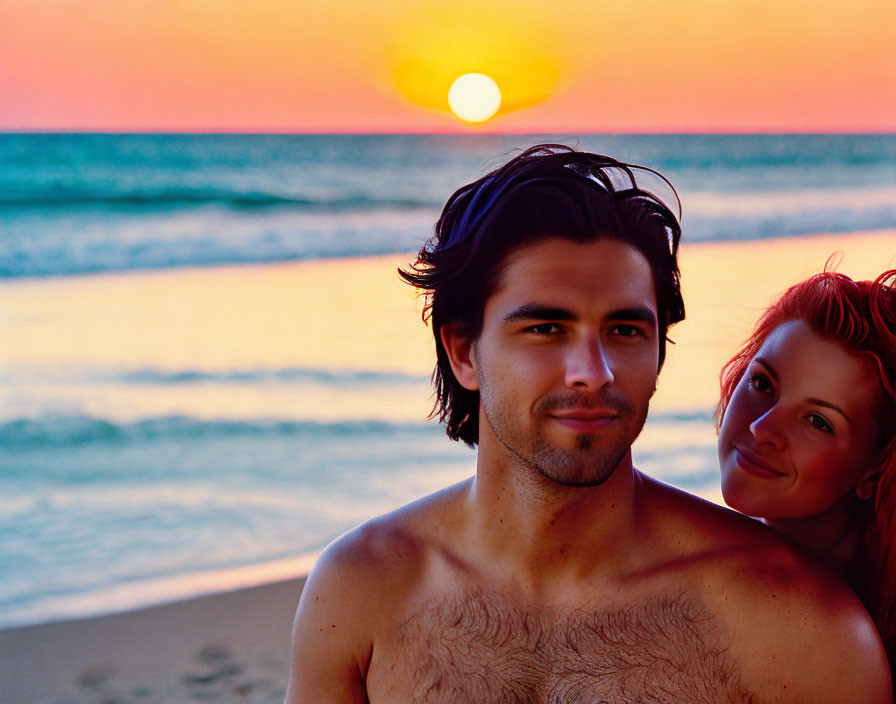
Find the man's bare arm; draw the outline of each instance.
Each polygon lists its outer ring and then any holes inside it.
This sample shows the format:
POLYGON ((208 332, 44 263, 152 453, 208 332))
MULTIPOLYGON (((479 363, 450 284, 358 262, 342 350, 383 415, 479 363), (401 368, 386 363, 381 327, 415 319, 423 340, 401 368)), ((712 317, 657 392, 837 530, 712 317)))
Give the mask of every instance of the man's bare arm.
POLYGON ((364 631, 370 627, 368 606, 362 597, 364 590, 358 586, 365 572, 364 565, 357 565, 358 551, 351 546, 352 540, 346 536, 326 550, 317 561, 303 589, 293 627, 290 677, 285 704, 356 704, 368 702, 364 679, 370 656, 371 642, 370 634, 364 631))

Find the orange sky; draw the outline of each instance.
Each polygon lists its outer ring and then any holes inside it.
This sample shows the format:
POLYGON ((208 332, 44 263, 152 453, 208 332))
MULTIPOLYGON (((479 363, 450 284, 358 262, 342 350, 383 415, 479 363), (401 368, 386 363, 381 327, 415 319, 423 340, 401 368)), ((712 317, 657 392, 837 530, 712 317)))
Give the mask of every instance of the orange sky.
POLYGON ((442 2, 411 0, 0 0, 0 129, 248 131, 465 131, 469 130, 589 132, 628 131, 890 131, 896 128, 896 18, 891 0, 621 0, 491 0, 442 2), (501 86, 506 103, 497 117, 480 127, 466 126, 447 112, 447 92, 452 80, 468 70, 490 74, 501 86))

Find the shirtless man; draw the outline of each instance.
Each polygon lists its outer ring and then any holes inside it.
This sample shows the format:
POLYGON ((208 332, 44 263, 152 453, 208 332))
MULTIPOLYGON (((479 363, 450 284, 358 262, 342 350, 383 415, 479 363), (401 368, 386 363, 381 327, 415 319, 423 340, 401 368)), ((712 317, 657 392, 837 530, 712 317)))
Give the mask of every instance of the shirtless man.
POLYGON ((354 529, 326 548, 305 585, 295 621, 288 704, 351 702, 393 703, 714 704, 744 703, 885 704, 892 701, 888 669, 874 626, 852 593, 755 522, 653 480, 633 468, 630 447, 642 428, 664 356, 667 327, 684 318, 676 261, 680 227, 661 200, 637 188, 631 174, 652 175, 595 155, 550 147, 530 150, 452 196, 419 260, 403 277, 425 291, 437 348, 437 409, 450 437, 479 445, 475 477, 354 529))

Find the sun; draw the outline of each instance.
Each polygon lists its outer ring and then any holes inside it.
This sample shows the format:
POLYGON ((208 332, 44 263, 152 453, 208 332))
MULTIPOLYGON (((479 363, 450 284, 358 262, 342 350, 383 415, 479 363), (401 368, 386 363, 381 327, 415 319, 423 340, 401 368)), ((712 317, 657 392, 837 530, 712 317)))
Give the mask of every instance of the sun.
POLYGON ((467 73, 457 78, 452 84, 448 93, 448 103, 453 113, 462 120, 473 123, 483 122, 494 116, 497 112, 501 105, 502 99, 500 88, 492 78, 482 73, 467 73))

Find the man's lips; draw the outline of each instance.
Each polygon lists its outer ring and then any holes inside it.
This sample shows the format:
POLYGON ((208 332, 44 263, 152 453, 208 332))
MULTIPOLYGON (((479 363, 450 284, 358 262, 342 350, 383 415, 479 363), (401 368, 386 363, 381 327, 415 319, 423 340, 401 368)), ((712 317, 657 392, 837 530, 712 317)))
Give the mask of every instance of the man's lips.
POLYGON ((565 409, 552 411, 549 415, 559 424, 576 431, 583 432, 592 432, 600 430, 610 425, 618 418, 619 412, 615 410, 599 408, 577 408, 573 409, 565 409))
POLYGON ((777 469, 773 464, 753 453, 749 451, 735 446, 735 456, 737 465, 746 472, 758 477, 767 478, 774 478, 787 475, 786 473, 777 469))

